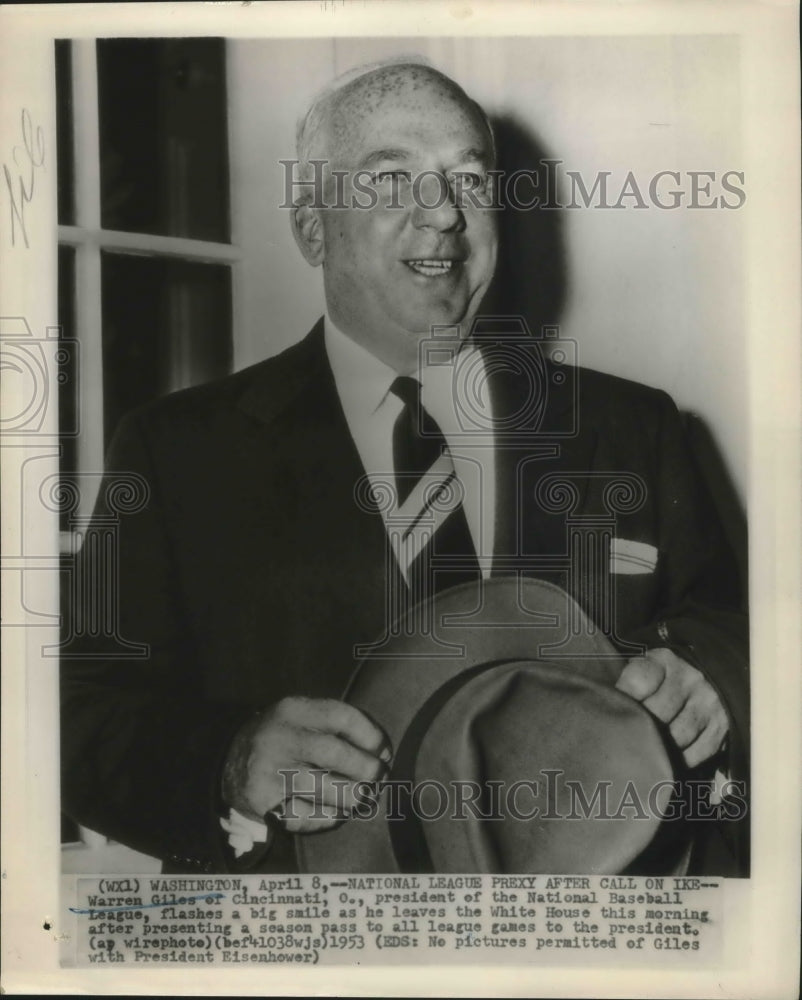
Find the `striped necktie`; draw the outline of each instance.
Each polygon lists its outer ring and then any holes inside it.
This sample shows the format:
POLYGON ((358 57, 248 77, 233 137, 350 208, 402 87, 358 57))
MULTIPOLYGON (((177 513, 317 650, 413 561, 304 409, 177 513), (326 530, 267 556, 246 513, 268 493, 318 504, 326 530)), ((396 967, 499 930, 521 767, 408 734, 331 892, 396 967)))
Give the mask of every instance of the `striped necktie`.
POLYGON ((394 381, 390 389, 404 404, 393 429, 393 453, 401 535, 400 558, 414 603, 448 587, 480 578, 480 569, 462 502, 462 486, 457 476, 441 429, 420 403, 421 384, 417 379, 401 376, 394 381))

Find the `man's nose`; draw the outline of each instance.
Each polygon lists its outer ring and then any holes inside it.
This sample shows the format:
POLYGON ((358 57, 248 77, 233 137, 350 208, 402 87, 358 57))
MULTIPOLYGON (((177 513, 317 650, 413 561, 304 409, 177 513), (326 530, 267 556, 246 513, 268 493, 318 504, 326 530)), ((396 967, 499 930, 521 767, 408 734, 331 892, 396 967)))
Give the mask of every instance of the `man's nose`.
POLYGON ((432 228, 443 231, 464 229, 464 215, 457 205, 455 198, 447 179, 443 174, 435 171, 426 171, 414 177, 412 188, 412 223, 417 228, 432 228))

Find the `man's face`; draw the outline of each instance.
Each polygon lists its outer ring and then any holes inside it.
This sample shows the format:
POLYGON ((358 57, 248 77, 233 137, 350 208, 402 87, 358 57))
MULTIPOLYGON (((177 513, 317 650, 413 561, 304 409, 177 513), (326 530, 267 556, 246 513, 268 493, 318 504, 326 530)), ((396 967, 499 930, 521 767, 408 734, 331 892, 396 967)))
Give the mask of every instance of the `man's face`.
MULTIPOLYGON (((418 343, 430 335, 432 325, 461 324, 464 337, 493 275, 496 253, 496 232, 493 211, 480 205, 490 199, 489 190, 470 199, 468 190, 485 184, 492 161, 491 139, 480 116, 447 84, 425 72, 408 76, 398 75, 343 102, 330 125, 329 148, 333 169, 347 171, 339 200, 348 207, 321 209, 324 245, 323 267, 327 304, 333 320, 343 331, 398 371, 411 371, 418 361, 418 343), (375 208, 352 207, 354 198, 367 205, 371 196, 365 190, 376 192, 375 208)), ((329 205, 335 201, 335 188, 329 185, 326 200, 329 205)))

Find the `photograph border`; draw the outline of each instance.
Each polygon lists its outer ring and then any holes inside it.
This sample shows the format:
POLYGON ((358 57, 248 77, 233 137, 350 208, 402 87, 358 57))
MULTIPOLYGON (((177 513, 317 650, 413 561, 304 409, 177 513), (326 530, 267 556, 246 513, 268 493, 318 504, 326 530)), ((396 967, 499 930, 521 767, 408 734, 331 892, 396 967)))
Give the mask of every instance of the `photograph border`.
MULTIPOLYGON (((53 663, 41 655, 42 646, 58 642, 58 627, 40 620, 41 608, 58 616, 58 524, 53 511, 25 509, 21 486, 26 462, 58 474, 58 429, 55 408, 47 406, 34 442, 1 426, 3 602, 36 607, 22 627, 2 628, 3 906, 3 988, 10 993, 158 992, 211 994, 500 995, 785 997, 795 992, 799 949, 800 713, 800 436, 799 60, 796 3, 644 3, 639 5, 546 3, 419 3, 413 20, 406 2, 363 3, 12 5, 0 9, 0 160, 10 163, 25 109, 30 112, 35 160, 37 127, 45 137, 56 136, 52 39, 109 35, 265 37, 346 37, 392 35, 508 35, 567 35, 734 34, 741 42, 748 245, 744 264, 750 419, 748 494, 753 667, 752 878, 726 881, 726 940, 720 965, 666 975, 665 970, 491 966, 488 970, 420 967, 327 968, 275 972, 266 991, 263 972, 205 969, 202 982, 188 984, 184 969, 69 970, 58 965, 64 947, 58 829, 58 693, 53 663), (26 532, 42 542, 34 553, 20 551, 23 518, 26 532)), ((25 242, 4 193, 0 200, 0 341, 9 336, 8 320, 22 320, 31 337, 52 352, 56 307, 55 177, 52 172, 25 201, 25 242)), ((4 398, 4 413, 14 413, 15 399, 4 398)))

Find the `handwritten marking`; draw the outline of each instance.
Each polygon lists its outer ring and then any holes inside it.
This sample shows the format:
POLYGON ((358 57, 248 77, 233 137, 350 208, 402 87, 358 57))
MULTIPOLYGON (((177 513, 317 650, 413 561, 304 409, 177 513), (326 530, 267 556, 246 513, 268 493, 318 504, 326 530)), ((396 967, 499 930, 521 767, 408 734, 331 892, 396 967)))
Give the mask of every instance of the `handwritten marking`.
POLYGON ((27 231, 25 215, 26 206, 32 202, 35 191, 35 183, 38 169, 44 169, 45 159, 44 131, 41 125, 34 127, 30 113, 27 108, 23 108, 21 114, 21 125, 22 145, 14 145, 12 152, 13 167, 16 168, 16 176, 7 163, 2 164, 7 189, 10 197, 10 229, 11 245, 15 246, 17 242, 17 233, 20 232, 26 248, 30 245, 27 231))
POLYGON ((175 901, 136 905, 127 905, 107 907, 101 907, 81 908, 69 907, 70 912, 77 914, 92 914, 120 912, 152 908, 165 908, 178 906, 201 899, 224 899, 227 894, 219 892, 211 892, 191 896, 181 897, 182 903, 175 901))

